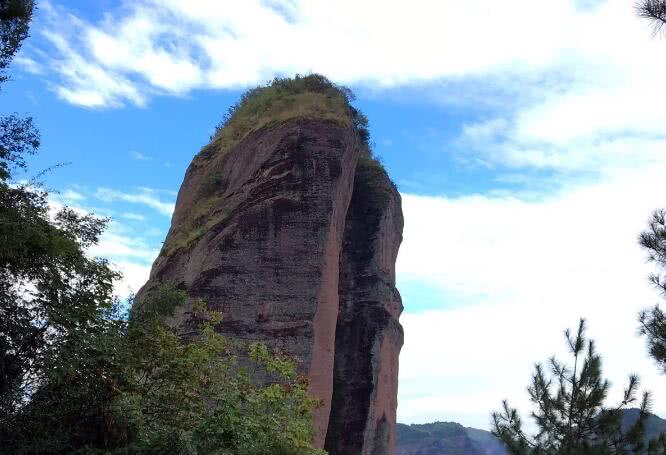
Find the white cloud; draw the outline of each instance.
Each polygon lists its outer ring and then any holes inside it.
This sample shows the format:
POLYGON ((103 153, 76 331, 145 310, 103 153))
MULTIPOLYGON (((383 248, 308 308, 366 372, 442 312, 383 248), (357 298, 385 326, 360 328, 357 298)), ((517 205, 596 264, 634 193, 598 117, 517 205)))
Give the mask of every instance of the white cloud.
POLYGON ((170 216, 173 212, 175 204, 171 202, 165 202, 159 199, 152 190, 145 188, 139 188, 139 191, 135 193, 128 193, 106 188, 98 188, 94 196, 103 201, 110 202, 119 200, 137 204, 145 205, 156 210, 163 215, 170 216))
POLYGON ((151 263, 157 256, 158 251, 154 248, 149 247, 141 237, 117 234, 111 229, 103 234, 98 244, 91 247, 90 253, 96 256, 110 258, 110 259, 121 258, 125 259, 132 258, 142 260, 151 263))
MULTIPOLYGON (((666 60, 653 57, 666 51, 666 40, 651 36, 648 23, 637 20, 632 13, 632 5, 621 1, 609 0, 600 4, 581 24, 580 34, 573 53, 567 51, 566 57, 552 61, 555 66, 545 72, 545 80, 519 78, 518 82, 526 93, 516 102, 508 98, 504 108, 496 109, 495 116, 474 121, 462 128, 459 145, 471 161, 480 161, 491 166, 554 171, 567 174, 576 173, 601 174, 661 161, 666 141, 662 126, 666 120, 666 97, 656 90, 666 76, 666 60)), ((513 86, 510 82, 502 81, 502 87, 513 86)), ((576 26, 570 34, 576 35, 576 26)))
POLYGON ((128 102, 142 107, 145 103, 145 95, 127 78, 120 73, 104 67, 98 62, 81 53, 77 47, 81 38, 80 32, 85 26, 83 21, 69 13, 55 9, 46 1, 40 4, 40 9, 44 10, 54 29, 45 28, 40 33, 53 47, 54 51, 46 54, 53 56, 42 58, 48 65, 68 83, 58 84, 54 88, 59 97, 70 103, 87 107, 107 107, 118 106, 128 102))
POLYGON ((657 164, 632 168, 586 185, 571 186, 543 199, 526 201, 510 196, 476 195, 454 198, 402 195, 406 228, 396 270, 400 281, 439 287, 450 300, 443 302, 443 309, 413 313, 420 302, 405 301, 405 341, 400 364, 399 417, 402 421, 417 422, 456 418, 468 426, 487 427, 490 411, 497 409, 504 397, 524 407, 533 362, 544 361, 553 353, 563 353, 562 329, 575 326, 579 317, 588 317, 590 335, 596 339, 605 363, 605 372, 615 385, 612 398, 616 400, 628 373, 639 372, 646 387, 655 391, 655 412, 666 413, 666 379, 647 357, 644 341, 636 336, 636 313, 660 300, 645 278, 651 269, 637 243, 637 234, 644 229, 652 210, 666 205, 666 157, 657 164))
POLYGON ((71 190, 66 190, 62 195, 63 198, 72 201, 81 201, 85 199, 85 196, 78 192, 70 189, 71 190))
POLYGON ((159 248, 149 244, 133 230, 123 233, 125 227, 114 221, 109 228, 102 236, 98 244, 90 248, 90 254, 109 259, 113 267, 121 273, 122 277, 115 285, 115 291, 122 299, 138 291, 148 278, 152 263, 159 252, 159 248))
POLYGON ((80 203, 87 198, 80 192, 72 189, 68 189, 59 193, 55 192, 51 194, 51 200, 60 204, 65 205, 71 205, 80 203))
MULTIPOLYGON (((522 74, 547 71, 597 87, 599 69, 612 72, 608 83, 626 83, 623 66, 635 67, 652 60, 652 67, 665 67, 653 57, 664 53, 664 45, 652 39, 648 25, 636 19, 632 5, 623 0, 610 0, 595 7, 580 8, 576 0, 565 0, 547 5, 547 20, 541 20, 531 0, 512 0, 500 3, 418 0, 409 4, 396 2, 337 0, 299 1, 279 3, 254 0, 242 2, 195 0, 144 0, 113 10, 96 23, 87 22, 58 7, 45 3, 51 22, 46 36, 54 45, 58 55, 55 71, 61 75, 58 91, 67 101, 88 106, 111 106, 128 102, 141 105, 154 93, 184 94, 196 88, 231 88, 261 83, 277 74, 320 72, 338 82, 379 87, 493 74, 522 74)), ((659 81, 661 70, 649 76, 659 81)))
POLYGON ((150 265, 143 265, 132 262, 116 261, 114 264, 115 268, 121 272, 123 276, 119 283, 117 283, 115 290, 121 298, 127 298, 129 295, 134 294, 143 286, 148 279, 151 267, 150 265))
POLYGON ((148 242, 138 233, 129 227, 117 221, 113 221, 102 235, 99 242, 90 248, 89 253, 94 256, 107 258, 114 268, 122 274, 122 278, 115 285, 115 291, 122 299, 139 290, 147 280, 152 263, 159 253, 159 246, 148 242))

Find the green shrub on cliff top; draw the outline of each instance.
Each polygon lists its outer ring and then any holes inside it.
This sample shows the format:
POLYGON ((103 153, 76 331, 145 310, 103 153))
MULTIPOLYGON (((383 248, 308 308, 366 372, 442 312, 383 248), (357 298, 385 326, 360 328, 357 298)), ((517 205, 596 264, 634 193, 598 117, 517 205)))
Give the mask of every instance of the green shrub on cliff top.
POLYGON ((211 138, 211 147, 217 151, 225 151, 250 133, 265 127, 281 123, 292 118, 313 118, 329 120, 344 126, 354 126, 363 142, 367 144, 369 137, 367 126, 367 118, 350 104, 354 97, 352 92, 348 88, 336 85, 323 76, 315 74, 305 76, 297 75, 293 78, 276 78, 265 86, 256 87, 245 92, 237 103, 230 107, 211 138))

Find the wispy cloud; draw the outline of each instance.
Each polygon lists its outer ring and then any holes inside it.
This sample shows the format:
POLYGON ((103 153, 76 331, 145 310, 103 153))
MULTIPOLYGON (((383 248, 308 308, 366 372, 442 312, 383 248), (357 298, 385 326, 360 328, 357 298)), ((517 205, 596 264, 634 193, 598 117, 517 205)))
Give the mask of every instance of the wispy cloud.
POLYGON ((13 62, 21 67, 25 71, 29 73, 34 74, 40 75, 45 73, 45 70, 42 65, 33 59, 28 57, 24 55, 19 55, 14 58, 13 62))
POLYGON ((151 161, 152 159, 152 157, 148 156, 136 151, 131 151, 130 154, 133 159, 140 161, 151 161))
POLYGON ((130 212, 126 212, 126 213, 121 214, 122 217, 129 220, 138 221, 142 221, 146 220, 144 215, 130 212))
POLYGON ((59 193, 56 192, 52 193, 51 198, 52 200, 57 201, 64 204, 73 204, 79 203, 85 200, 86 198, 81 192, 71 189, 66 190, 59 193))
POLYGON ((175 207, 175 203, 162 201, 156 194, 156 192, 147 188, 140 188, 137 192, 131 193, 124 192, 106 188, 99 188, 95 193, 95 197, 103 201, 109 202, 118 201, 123 201, 131 203, 145 205, 153 209, 166 216, 171 216, 175 207))
POLYGON ((121 73, 110 68, 105 67, 85 53, 81 52, 81 35, 88 26, 83 20, 70 13, 63 8, 53 6, 48 0, 40 3, 40 8, 43 12, 48 24, 42 29, 41 34, 52 46, 52 52, 45 52, 44 62, 53 71, 60 76, 65 83, 55 84, 55 90, 59 97, 73 104, 89 107, 107 107, 120 106, 127 102, 140 106, 144 105, 146 101, 145 95, 133 82, 121 73))
POLYGON ((121 258, 123 259, 132 258, 152 262, 157 255, 158 251, 154 248, 149 247, 141 237, 120 234, 114 231, 112 226, 103 236, 98 244, 91 248, 91 253, 95 255, 115 259, 121 258))

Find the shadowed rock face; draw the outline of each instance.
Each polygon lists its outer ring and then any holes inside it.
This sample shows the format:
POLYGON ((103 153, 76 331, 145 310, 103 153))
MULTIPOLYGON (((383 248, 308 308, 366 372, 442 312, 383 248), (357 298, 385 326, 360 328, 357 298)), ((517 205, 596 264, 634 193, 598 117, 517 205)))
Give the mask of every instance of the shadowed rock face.
MULTIPOLYGON (((397 319, 402 309, 394 278, 394 265, 403 230, 399 196, 384 171, 366 157, 359 160, 361 149, 354 129, 331 121, 297 118, 250 133, 221 156, 211 151, 197 155, 186 172, 165 244, 151 271, 150 279, 138 295, 138 304, 146 290, 161 282, 171 282, 187 292, 189 299, 204 298, 210 308, 223 312, 223 319, 218 331, 237 340, 260 341, 296 358, 310 381, 311 393, 322 400, 322 406, 314 412, 318 446, 328 447, 331 454, 389 454, 394 444, 398 357, 403 335, 397 319)), ((184 325, 190 303, 177 315, 175 323, 184 325)))
POLYGON ((394 267, 401 239, 403 224, 400 197, 381 169, 362 161, 357 167, 351 204, 347 213, 344 240, 340 262, 340 281, 339 285, 340 305, 337 323, 333 397, 330 422, 325 447, 331 454, 387 454, 395 444, 395 432, 397 400, 398 357, 403 341, 403 332, 398 320, 402 307, 400 296, 396 288, 394 267))

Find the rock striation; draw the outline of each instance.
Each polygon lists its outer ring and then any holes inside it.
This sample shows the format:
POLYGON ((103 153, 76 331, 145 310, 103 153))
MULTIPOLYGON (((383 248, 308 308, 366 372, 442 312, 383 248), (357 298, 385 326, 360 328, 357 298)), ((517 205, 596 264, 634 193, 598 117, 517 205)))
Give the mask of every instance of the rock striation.
MULTIPOLYGON (((179 192, 171 225, 163 247, 139 296, 160 282, 170 282, 187 292, 189 302, 203 298, 210 308, 222 312, 223 320, 216 330, 227 336, 242 341, 259 341, 296 358, 309 381, 311 394, 323 403, 315 412, 318 446, 326 448, 330 454, 391 454, 394 446, 397 402, 398 357, 404 336, 398 320, 403 307, 395 283, 395 262, 402 236, 403 221, 399 194, 381 165, 369 153, 364 117, 349 105, 349 94, 318 75, 288 80, 279 80, 245 95, 213 139, 191 162, 179 192)), ((185 324, 190 302, 176 315, 175 324, 185 324)))

